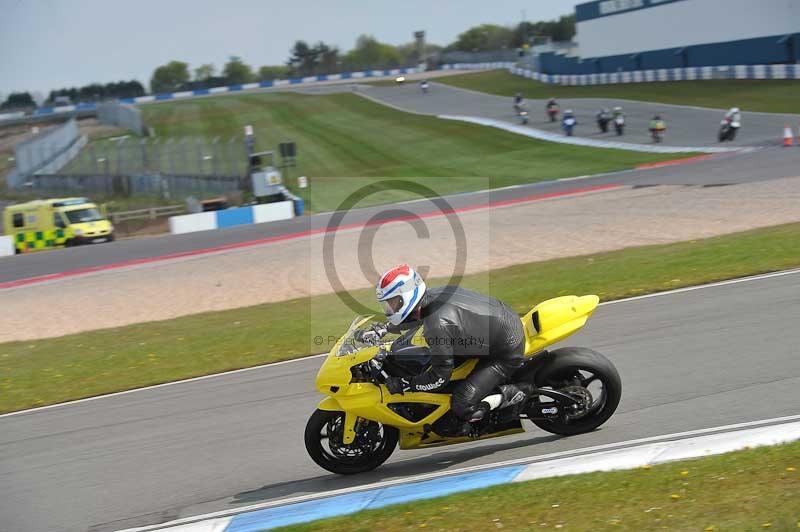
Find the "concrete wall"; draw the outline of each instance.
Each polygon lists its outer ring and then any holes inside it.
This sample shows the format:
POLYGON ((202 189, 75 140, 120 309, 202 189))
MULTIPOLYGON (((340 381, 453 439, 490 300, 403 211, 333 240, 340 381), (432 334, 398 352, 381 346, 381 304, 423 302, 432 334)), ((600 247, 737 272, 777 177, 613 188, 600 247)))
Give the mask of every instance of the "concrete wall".
POLYGON ((169 217, 169 224, 170 233, 177 234, 226 228, 235 226, 269 222, 294 218, 295 206, 293 200, 286 201, 207 212, 169 217))
POLYGON ((14 240, 12 236, 0 236, 0 257, 14 255, 15 253, 14 244, 14 240))

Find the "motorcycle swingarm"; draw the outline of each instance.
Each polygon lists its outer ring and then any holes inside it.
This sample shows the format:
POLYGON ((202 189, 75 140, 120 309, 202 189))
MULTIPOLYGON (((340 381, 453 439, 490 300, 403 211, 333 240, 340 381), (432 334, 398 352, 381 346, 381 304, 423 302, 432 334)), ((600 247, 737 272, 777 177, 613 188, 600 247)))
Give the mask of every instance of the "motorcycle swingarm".
POLYGON ((537 395, 544 396, 551 398, 554 402, 528 404, 527 410, 524 416, 530 419, 555 419, 560 418, 572 407, 578 405, 578 401, 571 396, 560 391, 548 389, 534 389, 530 397, 533 397, 537 395))
POLYGON ((579 402, 573 397, 565 393, 555 390, 534 388, 529 397, 533 397, 538 395, 547 397, 555 401, 562 406, 574 406, 579 402))

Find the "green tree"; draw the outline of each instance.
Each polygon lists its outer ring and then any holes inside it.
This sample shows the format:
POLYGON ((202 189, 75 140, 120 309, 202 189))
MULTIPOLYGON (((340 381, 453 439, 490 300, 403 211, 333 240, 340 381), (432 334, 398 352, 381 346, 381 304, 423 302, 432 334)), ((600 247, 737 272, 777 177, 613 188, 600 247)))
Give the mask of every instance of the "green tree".
POLYGON ((187 63, 173 60, 166 64, 156 68, 150 81, 151 90, 155 93, 172 91, 177 90, 190 79, 189 66, 187 63))
POLYGON ((490 24, 485 24, 473 27, 462 33, 458 37, 456 41, 446 48, 452 50, 468 52, 493 51, 511 47, 514 36, 514 32, 509 28, 502 26, 490 24))
POLYGON ((329 46, 323 42, 319 42, 315 45, 314 50, 316 53, 316 64, 314 70, 315 73, 320 74, 324 74, 338 72, 340 65, 340 58, 339 49, 334 46, 329 46))
POLYGON ((231 56, 225 65, 223 71, 223 76, 228 84, 239 84, 252 82, 255 78, 253 73, 251 67, 243 62, 239 56, 231 56))
POLYGON ((214 76, 215 72, 215 66, 212 64, 204 64, 194 69, 194 81, 205 81, 214 76))
POLYGON ((531 38, 535 38, 547 37, 554 41, 570 41, 575 34, 575 22, 574 15, 566 15, 557 20, 549 21, 541 21, 533 23, 526 21, 522 22, 515 27, 511 45, 514 47, 519 47, 526 43, 531 45, 531 38))
POLYGON ((393 46, 381 43, 372 36, 368 35, 360 35, 357 40, 355 48, 346 54, 343 61, 345 67, 351 70, 359 70, 381 68, 391 68, 399 66, 401 62, 401 56, 399 51, 393 46))
POLYGON ((262 81, 268 81, 276 79, 285 78, 289 76, 289 67, 284 65, 266 65, 259 68, 258 73, 258 79, 262 81))
POLYGON ((0 105, 0 109, 18 109, 20 110, 28 108, 35 108, 36 105, 30 93, 28 92, 21 92, 17 93, 11 93, 5 101, 0 105))
POLYGON ((297 40, 290 51, 290 56, 287 62, 291 74, 295 76, 301 76, 308 75, 313 72, 317 62, 318 51, 303 40, 297 40))

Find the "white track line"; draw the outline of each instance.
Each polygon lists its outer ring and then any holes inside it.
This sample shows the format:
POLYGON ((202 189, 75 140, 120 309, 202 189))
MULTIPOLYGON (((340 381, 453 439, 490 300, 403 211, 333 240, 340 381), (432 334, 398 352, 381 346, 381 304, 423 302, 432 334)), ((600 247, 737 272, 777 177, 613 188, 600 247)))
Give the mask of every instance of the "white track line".
POLYGON ((657 292, 615 300, 600 303, 600 306, 615 304, 663 296, 710 288, 735 284, 795 274, 800 273, 800 269, 792 269, 739 278, 716 282, 701 285, 679 288, 661 292, 657 292))
MULTIPOLYGON (((8 413, 0 414, 0 418, 33 413, 40 411, 98 400, 123 395, 170 386, 215 378, 286 364, 305 361, 316 358, 327 356, 327 352, 303 357, 225 372, 176 381, 97 396, 66 402, 8 413)), ((800 269, 792 269, 717 282, 642 295, 600 303, 600 306, 610 305, 629 302, 644 299, 666 296, 685 292, 730 285, 796 274, 800 273, 800 269)))
POLYGON ((794 415, 777 418, 740 423, 729 425, 649 437, 570 450, 485 464, 394 479, 318 493, 314 493, 270 501, 247 506, 184 518, 170 522, 131 529, 122 532, 142 532, 162 529, 209 519, 226 517, 273 507, 357 492, 382 488, 400 484, 412 483, 461 474, 516 465, 544 462, 560 458, 580 456, 593 453, 626 448, 649 443, 674 441, 697 436, 736 431, 741 429, 782 424, 800 420, 800 415, 794 415))

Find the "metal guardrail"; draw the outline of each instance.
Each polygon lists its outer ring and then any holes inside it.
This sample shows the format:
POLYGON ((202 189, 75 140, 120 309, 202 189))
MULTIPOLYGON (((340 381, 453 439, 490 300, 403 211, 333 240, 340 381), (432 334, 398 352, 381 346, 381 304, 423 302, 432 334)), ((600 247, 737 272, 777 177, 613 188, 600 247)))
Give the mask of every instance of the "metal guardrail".
POLYGON ((146 219, 155 220, 160 217, 178 215, 186 213, 186 207, 182 205, 170 205, 172 206, 151 207, 149 208, 109 213, 112 223, 117 224, 124 221, 133 220, 146 219))

